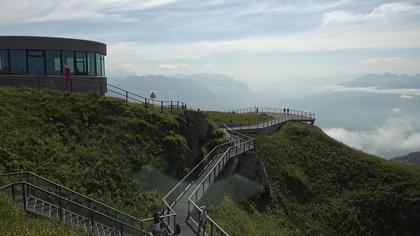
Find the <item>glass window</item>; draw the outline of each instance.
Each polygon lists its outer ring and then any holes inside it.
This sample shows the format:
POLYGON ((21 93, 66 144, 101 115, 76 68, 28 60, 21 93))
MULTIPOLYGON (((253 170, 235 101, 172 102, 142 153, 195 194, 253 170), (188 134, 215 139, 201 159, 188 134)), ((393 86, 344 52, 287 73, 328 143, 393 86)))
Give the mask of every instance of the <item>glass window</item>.
POLYGON ((0 50, 0 73, 4 73, 9 71, 8 54, 7 50, 0 50))
POLYGON ((94 76, 96 75, 95 64, 95 54, 93 53, 87 53, 87 67, 88 75, 90 76, 94 76))
POLYGON ((86 62, 86 53, 84 52, 77 52, 76 55, 76 74, 79 75, 87 75, 86 62))
POLYGON ((101 58, 100 56, 101 56, 100 54, 96 53, 96 74, 97 76, 101 76, 102 74, 101 58))
POLYGON ((22 74, 26 74, 27 71, 26 54, 25 50, 10 50, 9 52, 10 56, 10 60, 11 72, 13 73, 22 74))
POLYGON ((36 51, 28 51, 28 66, 29 74, 31 74, 40 75, 45 74, 45 68, 43 51, 38 50, 36 51))
POLYGON ((104 59, 104 55, 101 55, 101 73, 102 71, 101 75, 104 76, 105 76, 105 68, 104 59))
POLYGON ((47 74, 52 75, 59 75, 61 74, 62 66, 61 62, 60 51, 51 50, 47 50, 46 53, 46 62, 47 74))
POLYGON ((75 65, 74 60, 74 55, 73 51, 62 51, 62 64, 63 62, 62 68, 63 66, 63 69, 66 64, 69 68, 71 73, 73 74, 75 70, 74 70, 75 65))

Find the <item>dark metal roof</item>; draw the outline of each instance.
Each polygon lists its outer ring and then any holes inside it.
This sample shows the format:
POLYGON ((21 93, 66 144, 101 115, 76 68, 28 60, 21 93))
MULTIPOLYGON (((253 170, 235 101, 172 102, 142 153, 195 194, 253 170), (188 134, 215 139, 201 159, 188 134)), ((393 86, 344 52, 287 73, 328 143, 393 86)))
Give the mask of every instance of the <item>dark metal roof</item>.
POLYGON ((60 50, 83 51, 94 52, 101 53, 105 55, 107 52, 106 48, 106 44, 98 42, 86 40, 66 38, 51 37, 29 36, 0 36, 0 49, 27 49, 50 50, 60 50))

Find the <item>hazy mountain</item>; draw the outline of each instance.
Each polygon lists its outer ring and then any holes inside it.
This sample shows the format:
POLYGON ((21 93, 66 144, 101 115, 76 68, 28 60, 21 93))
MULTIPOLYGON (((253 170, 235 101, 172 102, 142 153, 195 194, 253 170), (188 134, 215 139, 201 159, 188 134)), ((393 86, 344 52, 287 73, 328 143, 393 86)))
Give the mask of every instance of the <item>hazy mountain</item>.
POLYGON ((185 102, 190 106, 205 109, 230 109, 240 107, 249 106, 247 99, 252 93, 248 87, 244 83, 236 81, 229 77, 221 75, 209 74, 199 74, 195 75, 185 75, 165 76, 161 75, 131 76, 116 84, 120 87, 139 94, 143 96, 148 96, 154 90, 158 100, 179 100, 185 102))
POLYGON ((353 81, 347 82, 342 83, 343 86, 352 87, 368 87, 389 88, 405 88, 420 89, 420 74, 412 76, 405 74, 398 75, 396 74, 386 73, 384 74, 369 74, 362 77, 353 81))
POLYGON ((193 81, 202 87, 210 91, 217 96, 233 104, 230 108, 234 108, 244 106, 251 106, 254 99, 255 101, 255 95, 248 86, 244 83, 236 80, 228 76, 220 74, 206 74, 202 74, 182 75, 174 75, 174 77, 184 79, 189 79, 193 81))
POLYGON ((392 159, 391 160, 399 162, 415 164, 420 165, 420 151, 418 152, 414 152, 407 155, 403 156, 396 157, 392 159))

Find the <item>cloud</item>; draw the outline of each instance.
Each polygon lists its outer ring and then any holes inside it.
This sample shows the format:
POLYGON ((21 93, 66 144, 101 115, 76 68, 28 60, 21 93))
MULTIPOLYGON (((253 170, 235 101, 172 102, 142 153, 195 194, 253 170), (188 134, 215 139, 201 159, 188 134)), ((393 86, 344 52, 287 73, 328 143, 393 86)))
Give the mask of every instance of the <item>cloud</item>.
POLYGON ((386 64, 405 64, 409 62, 404 58, 400 57, 383 57, 381 58, 370 58, 362 60, 361 63, 365 65, 369 65, 386 64))
POLYGON ((215 68, 213 64, 209 63, 207 63, 204 67, 204 69, 209 70, 211 70, 215 68))
POLYGON ((137 20, 132 16, 125 13, 128 11, 145 10, 170 4, 178 0, 91 0, 87 1, 83 0, 68 0, 64 1, 48 0, 41 1, 25 0, 15 0, 13 1, 0 1, 0 25, 23 23, 45 22, 56 21, 69 21, 88 20, 93 21, 128 22, 137 20))
POLYGON ((394 73, 404 73, 415 74, 420 72, 420 61, 414 61, 408 60, 403 57, 375 57, 371 58, 364 59, 360 62, 366 69, 372 73, 379 73, 383 71, 394 73))
POLYGON ((404 94, 400 96, 400 98, 405 99, 412 99, 413 97, 414 96, 404 94))
POLYGON ((396 113, 400 113, 401 111, 401 109, 397 108, 393 108, 393 112, 396 113))
POLYGON ((168 70, 187 70, 193 68, 190 65, 186 64, 162 64, 158 67, 161 69, 168 70))
POLYGON ((328 12, 324 13, 322 21, 322 25, 325 26, 339 24, 346 24, 357 23, 375 20, 378 20, 390 17, 415 13, 418 13, 420 10, 420 6, 410 2, 395 2, 393 3, 389 3, 383 4, 375 8, 370 12, 366 14, 356 14, 345 11, 336 11, 328 12))
POLYGON ((338 92, 363 92, 367 93, 386 94, 391 94, 402 95, 399 97, 407 99, 414 97, 412 96, 420 96, 420 89, 402 89, 404 88, 398 89, 388 89, 373 87, 346 87, 338 85, 333 85, 335 86, 327 86, 326 85, 325 90, 329 91, 338 92))
POLYGON ((382 126, 376 129, 368 131, 369 130, 352 131, 341 128, 325 128, 324 131, 330 136, 348 145, 372 154, 399 153, 401 154, 420 150, 420 120, 415 117, 407 116, 408 117, 388 118, 382 126))

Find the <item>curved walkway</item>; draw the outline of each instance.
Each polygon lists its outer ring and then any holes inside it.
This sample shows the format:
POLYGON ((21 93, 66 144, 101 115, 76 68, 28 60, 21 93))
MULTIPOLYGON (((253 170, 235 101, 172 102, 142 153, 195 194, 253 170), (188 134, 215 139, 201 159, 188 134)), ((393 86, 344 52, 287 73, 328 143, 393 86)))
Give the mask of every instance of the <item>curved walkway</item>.
MULTIPOLYGON (((172 212, 175 215, 172 222, 167 221, 167 225, 174 225, 179 224, 181 228, 181 234, 186 236, 197 235, 199 211, 200 211, 199 204, 201 199, 212 184, 217 178, 230 159, 253 149, 253 138, 242 133, 268 133, 273 132, 281 126, 284 122, 292 120, 312 123, 316 120, 314 114, 300 111, 293 111, 293 113, 260 112, 259 114, 266 114, 272 116, 274 119, 255 123, 232 123, 228 124, 222 129, 230 140, 230 142, 219 146, 214 149, 182 180, 165 196, 163 200, 170 208, 168 212, 172 212)), ((217 223, 212 220, 209 215, 206 233, 208 235, 228 235, 217 223)))

